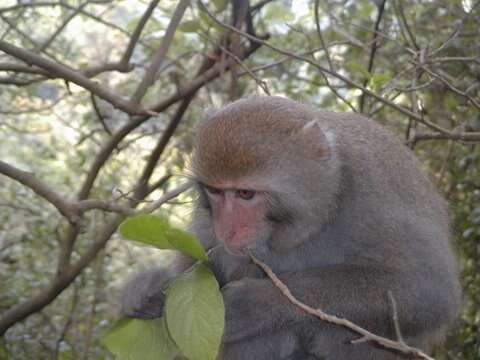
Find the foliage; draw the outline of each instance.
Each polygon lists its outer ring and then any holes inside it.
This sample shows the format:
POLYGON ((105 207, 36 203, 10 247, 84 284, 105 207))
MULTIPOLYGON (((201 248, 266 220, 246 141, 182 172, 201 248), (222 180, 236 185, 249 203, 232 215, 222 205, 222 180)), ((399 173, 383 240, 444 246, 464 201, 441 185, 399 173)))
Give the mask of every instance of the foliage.
POLYGON ((222 296, 219 290, 219 285, 214 275, 204 262, 208 261, 208 257, 197 239, 193 236, 169 225, 165 219, 150 215, 142 214, 125 220, 119 227, 120 232, 125 238, 162 249, 175 249, 192 258, 199 261, 192 269, 170 281, 166 291, 165 315, 159 320, 148 321, 138 320, 121 320, 107 336, 105 343, 110 351, 117 355, 118 359, 140 360, 147 359, 174 359, 179 353, 191 360, 215 360, 223 333, 225 313, 222 296))
MULTIPOLYGON (((43 2, 6 0, 0 3, 0 160, 34 175, 70 203, 92 198, 125 207, 143 208, 175 188, 187 172, 192 143, 192 127, 205 108, 219 106, 236 97, 263 93, 259 84, 266 84, 271 94, 287 96, 332 111, 360 111, 395 130, 419 156, 450 203, 465 300, 461 320, 451 334, 447 348, 435 355, 439 359, 480 359, 480 232, 479 67, 478 48, 480 36, 478 2, 463 0, 387 1, 383 13, 378 10, 382 1, 318 1, 318 27, 314 0, 251 2, 252 6, 264 4, 252 12, 255 35, 266 39, 276 50, 263 45, 253 51, 251 42, 243 38, 238 56, 234 73, 220 66, 227 64, 231 56, 221 50, 233 43, 231 34, 193 3, 185 12, 164 57, 138 105, 145 113, 137 114, 131 101, 163 40, 179 1, 159 1, 143 26, 139 27, 151 1, 76 1, 43 2), (64 65, 88 82, 82 82, 39 66, 33 55, 64 65), (30 51, 27 61, 5 52, 5 43, 30 51), (190 93, 191 86, 217 70, 217 74, 190 93), (134 45, 129 57, 127 49, 130 43, 134 45), (140 37, 133 41, 137 29, 140 37)), ((29 188, 0 173, 0 330, 6 313, 39 299, 49 299, 9 325, 0 345, 0 358, 6 350, 13 359, 111 359, 100 339, 117 319, 119 287, 128 276, 154 264, 169 267, 171 252, 133 246, 118 240, 115 230, 124 215, 96 208, 80 214, 80 223, 64 218, 54 206, 29 188), (78 266, 80 270, 64 288, 49 288, 78 266)), ((182 225, 187 224, 193 195, 188 191, 158 208, 155 214, 182 225)), ((216 18, 229 24, 232 16, 232 2, 217 0, 204 2, 216 18)), ((168 237, 161 240, 169 248, 182 248, 168 237)), ((156 326, 151 332, 166 330, 156 326)))
POLYGON ((173 359, 178 353, 178 348, 170 337, 164 317, 152 320, 128 319, 123 319, 118 322, 104 340, 105 346, 114 354, 118 360, 130 360, 143 359, 147 360, 166 359, 173 359))

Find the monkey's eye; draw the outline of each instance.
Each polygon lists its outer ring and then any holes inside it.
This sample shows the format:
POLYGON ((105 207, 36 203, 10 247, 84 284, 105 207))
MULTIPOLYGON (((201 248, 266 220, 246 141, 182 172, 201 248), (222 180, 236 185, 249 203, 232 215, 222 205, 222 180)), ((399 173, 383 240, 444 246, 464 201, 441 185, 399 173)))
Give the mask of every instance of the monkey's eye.
POLYGON ((204 188, 207 193, 211 195, 219 195, 223 193, 223 190, 206 185, 204 185, 204 188))
POLYGON ((254 197, 256 193, 252 190, 240 189, 235 191, 236 196, 241 198, 242 199, 246 200, 250 200, 254 197))

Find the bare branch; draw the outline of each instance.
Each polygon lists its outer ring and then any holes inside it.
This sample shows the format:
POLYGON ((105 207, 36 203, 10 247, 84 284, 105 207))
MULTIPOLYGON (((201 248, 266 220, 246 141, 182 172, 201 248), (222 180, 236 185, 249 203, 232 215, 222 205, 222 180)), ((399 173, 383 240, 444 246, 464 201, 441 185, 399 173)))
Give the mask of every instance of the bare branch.
POLYGON ((64 324, 61 330, 60 335, 55 342, 55 346, 54 350, 53 359, 56 360, 59 358, 60 347, 62 342, 65 341, 68 331, 69 331, 74 320, 74 317, 76 313, 76 309, 78 304, 78 297, 79 289, 77 285, 78 284, 74 284, 73 294, 71 300, 71 304, 67 319, 64 324))
POLYGON ((409 346, 402 342, 394 341, 374 334, 346 319, 331 315, 326 313, 320 309, 315 309, 301 302, 295 298, 288 288, 276 275, 269 266, 259 260, 253 255, 250 252, 250 257, 254 263, 260 266, 274 284, 289 301, 304 311, 324 321, 344 327, 355 332, 362 336, 359 340, 352 341, 352 343, 356 343, 368 341, 372 341, 385 348, 398 351, 405 355, 427 360, 434 360, 434 359, 418 349, 409 346))
POLYGON ((183 117, 183 116, 194 97, 195 93, 192 93, 183 100, 177 109, 154 149, 151 154, 138 181, 138 185, 134 192, 134 197, 139 198, 143 197, 145 192, 149 190, 148 182, 161 156, 183 117))
POLYGON ((397 17, 399 18, 399 22, 400 28, 405 38, 411 45, 411 46, 419 52, 420 48, 417 43, 406 18, 403 9, 403 5, 401 1, 395 0, 394 0, 393 5, 395 9, 398 13, 397 17), (404 34, 403 33, 404 28, 406 32, 406 34, 404 34))
POLYGON ((43 75, 47 77, 51 76, 49 72, 43 69, 26 65, 10 62, 3 62, 5 63, 0 63, 0 71, 14 72, 18 72, 43 75))
POLYGON ((449 89, 460 96, 464 97, 465 98, 474 106, 478 109, 480 110, 480 101, 472 97, 465 92, 451 84, 449 81, 442 76, 436 73, 427 67, 422 65, 422 69, 426 71, 428 74, 444 83, 449 89))
POLYGON ((90 93, 90 98, 95 112, 103 128, 107 134, 112 135, 112 133, 105 122, 105 120, 98 106, 97 102, 93 93, 90 93))
MULTIPOLYGON (((125 215, 118 214, 100 230, 94 242, 80 258, 77 262, 70 266, 67 261, 58 264, 57 275, 47 287, 37 294, 23 302, 21 302, 4 312, 0 317, 0 337, 14 324, 24 319, 30 315, 40 310, 52 301, 65 289, 71 284, 84 268, 88 266, 93 260, 97 254, 106 244, 125 217, 125 215)), ((166 194, 148 208, 152 209, 162 201, 162 204, 177 196, 186 189, 185 185, 166 194)))
POLYGON ((406 142, 406 145, 411 146, 412 146, 421 141, 436 140, 454 140, 462 142, 460 143, 469 144, 478 143, 480 140, 460 140, 456 137, 453 137, 447 134, 437 133, 417 133, 406 142))
MULTIPOLYGON (((186 183, 165 194, 157 200, 139 210, 136 210, 132 207, 99 200, 91 199, 83 200, 73 205, 81 213, 91 210, 102 210, 108 212, 113 212, 128 216, 132 216, 140 214, 153 212, 166 202, 184 192, 194 185, 188 181, 186 183)), ((139 200, 135 199, 136 204, 140 202, 139 200)))
POLYGON ((319 70, 342 81, 348 85, 361 90, 368 95, 373 97, 382 103, 406 115, 430 128, 443 134, 447 134, 453 139, 467 141, 480 141, 480 132, 462 133, 458 133, 444 128, 416 114, 410 110, 387 99, 366 88, 345 76, 322 66, 310 58, 287 51, 272 45, 266 41, 258 38, 235 28, 218 20, 201 1, 198 1, 201 7, 211 19, 221 26, 239 34, 258 44, 263 45, 277 52, 305 62, 313 66, 319 70))
POLYGON ((58 270, 57 275, 46 288, 26 300, 15 305, 6 311, 4 311, 0 317, 0 337, 13 325, 17 322, 40 310, 52 301, 66 288, 67 288, 80 273, 95 257, 99 250, 103 248, 125 217, 121 215, 117 215, 107 224, 101 229, 94 243, 81 257, 72 267, 62 267, 58 270))
POLYGON ((89 79, 80 72, 73 69, 63 64, 58 63, 38 55, 30 51, 12 45, 0 39, 0 50, 16 58, 20 59, 28 64, 35 65, 46 70, 53 75, 74 83, 90 91, 119 109, 131 114, 140 114, 146 112, 132 107, 128 102, 117 96, 95 82, 89 79))
MULTIPOLYGON (((34 1, 36 2, 22 3, 4 8, 0 8, 0 14, 26 8, 45 7, 53 7, 58 6, 75 11, 79 8, 62 1, 60 2, 38 1, 34 1)), ((80 9, 80 13, 84 16, 93 20, 100 23, 105 26, 116 30, 130 37, 134 36, 124 29, 119 26, 89 12, 83 9, 80 9)), ((146 48, 151 49, 150 45, 147 44, 139 39, 139 43, 146 48)), ((101 3, 97 1, 96 4, 101 3)))
POLYGON ((50 38, 42 44, 37 48, 34 50, 37 52, 44 52, 65 28, 85 7, 89 2, 89 0, 88 0, 80 4, 80 5, 77 9, 70 14, 56 30, 50 37, 50 38))
POLYGON ((316 27, 317 31, 320 41, 322 47, 325 53, 326 58, 329 65, 330 70, 334 71, 334 67, 330 56, 330 53, 327 46, 326 46, 320 25, 319 16, 319 0, 315 0, 314 8, 315 18, 316 27))
POLYGON ((188 182, 171 191, 141 210, 135 210, 130 206, 118 204, 118 203, 92 199, 81 200, 77 202, 68 201, 65 196, 59 194, 46 184, 36 178, 34 174, 16 168, 0 160, 0 173, 17 181, 34 191, 38 195, 43 198, 57 208, 57 210, 73 224, 78 224, 83 213, 92 210, 102 210, 108 212, 113 212, 129 216, 135 215, 141 213, 148 213, 152 212, 158 208, 165 202, 190 188, 192 184, 188 182))
MULTIPOLYGON (((83 199, 87 198, 91 188, 101 168, 108 159, 112 152, 125 137, 136 128, 149 119, 150 115, 144 115, 135 117, 116 132, 113 135, 105 145, 95 159, 87 175, 87 177, 78 195, 79 199, 83 199)), ((199 75, 187 85, 181 88, 178 92, 154 105, 151 109, 153 112, 160 113, 164 111, 172 105, 181 100, 193 94, 203 86, 223 73, 224 69, 229 67, 233 60, 229 60, 222 66, 217 65, 203 71, 199 71, 199 75)), ((249 56, 259 48, 259 44, 247 50, 243 56, 245 58, 249 56)), ((202 64, 201 69, 204 68, 202 64)))
MULTIPOLYGON (((7 329, 17 322, 40 310, 56 298, 64 289, 68 287, 80 273, 95 257, 99 251, 103 248, 124 218, 126 213, 130 214, 137 213, 132 208, 144 199, 139 198, 129 206, 87 199, 100 170, 121 141, 133 130, 149 119, 151 113, 163 111, 180 100, 184 100, 183 106, 187 106, 195 93, 203 86, 223 74, 234 62, 231 58, 221 64, 210 60, 201 65, 196 78, 181 88, 178 92, 154 105, 148 112, 134 117, 111 136, 96 157, 78 194, 78 202, 67 203, 80 214, 86 211, 96 209, 107 211, 118 211, 105 226, 100 229, 94 241, 78 261, 73 262, 71 255, 79 232, 79 226, 70 226, 60 243, 56 275, 47 287, 29 299, 14 306, 2 314, 0 318, 0 335, 4 334, 7 329)), ((177 189, 166 194, 156 201, 139 210, 139 212, 152 211, 190 185, 185 184, 183 188, 177 189)), ((34 65, 42 64, 44 69, 50 73, 52 69, 57 70, 57 64, 51 61, 40 58, 41 62, 34 62, 34 65)), ((241 58, 246 58, 259 48, 261 44, 253 44, 241 54, 241 58)), ((147 195, 163 182, 162 178, 140 193, 143 197, 147 195)), ((159 155, 164 151, 160 149, 165 146, 170 136, 167 130, 164 135, 163 145, 159 146, 159 155)), ((61 68, 62 72, 71 71, 76 72, 68 67, 61 68)), ((150 164, 155 164, 159 160, 152 156, 150 164)), ((26 60, 31 62, 30 52, 26 52, 26 60)), ((0 42, 0 49, 5 49, 5 42, 0 42)), ((175 120, 172 124, 171 131, 176 129, 175 120)), ((12 46, 7 43, 7 48, 11 50, 12 46)), ((54 71, 51 76, 59 76, 54 71)), ((146 178, 148 182, 152 173, 146 178)), ((97 96, 99 92, 92 91, 97 96)), ((16 53, 16 47, 12 47, 16 53)))
POLYGON ((67 201, 50 187, 35 177, 36 176, 32 173, 20 170, 0 160, 0 173, 17 181, 34 191, 38 195, 46 200, 56 207, 59 212, 68 219, 71 223, 76 224, 79 219, 78 215, 75 210, 68 201, 67 201))
MULTIPOLYGON (((382 0, 382 2, 377 5, 378 9, 378 13, 374 27, 372 44, 371 46, 368 65, 367 69, 368 73, 372 74, 374 63, 374 61, 378 46, 378 35, 381 21, 385 6, 386 0, 382 0)), ((364 111, 366 93, 362 92, 359 103, 359 110, 362 114, 364 111)), ((365 79, 363 83, 363 87, 367 86, 369 79, 365 79)))
POLYGON ((401 343, 405 343, 400 329, 398 313, 396 301, 392 293, 389 289, 388 294, 388 295, 390 302, 392 306, 392 319, 394 323, 395 332, 397 336, 397 340, 401 343))
MULTIPOLYGON (((218 48, 222 50, 221 51, 229 56, 235 60, 235 62, 245 71, 241 73, 243 75, 248 74, 256 83, 267 95, 271 95, 267 85, 266 81, 263 80, 257 77, 253 71, 246 65, 244 63, 239 57, 220 44, 217 44, 218 48)), ((203 37, 208 41, 212 42, 212 40, 205 35, 203 37)), ((236 74, 237 77, 242 75, 239 74, 236 74)))
POLYGON ((155 79, 155 75, 162 64, 169 48, 176 30, 191 0, 180 0, 180 1, 173 14, 161 43, 149 67, 145 73, 143 78, 137 89, 129 102, 133 106, 138 106, 149 87, 152 85, 155 79))
POLYGON ((149 5, 139 21, 132 35, 131 35, 129 43, 125 52, 120 62, 122 65, 127 66, 130 60, 133 53, 134 49, 147 22, 153 13, 154 10, 158 4, 160 0, 153 0, 149 5))

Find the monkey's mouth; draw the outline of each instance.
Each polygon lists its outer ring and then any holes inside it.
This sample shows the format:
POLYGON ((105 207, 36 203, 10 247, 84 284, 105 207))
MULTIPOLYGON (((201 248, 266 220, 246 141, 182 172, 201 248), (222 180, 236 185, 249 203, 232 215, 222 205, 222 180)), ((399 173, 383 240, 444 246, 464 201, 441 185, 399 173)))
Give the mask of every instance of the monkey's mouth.
POLYGON ((254 248, 253 244, 249 246, 241 247, 236 247, 228 246, 230 245, 224 243, 223 246, 227 253, 235 257, 240 257, 244 258, 249 256, 249 252, 254 248))

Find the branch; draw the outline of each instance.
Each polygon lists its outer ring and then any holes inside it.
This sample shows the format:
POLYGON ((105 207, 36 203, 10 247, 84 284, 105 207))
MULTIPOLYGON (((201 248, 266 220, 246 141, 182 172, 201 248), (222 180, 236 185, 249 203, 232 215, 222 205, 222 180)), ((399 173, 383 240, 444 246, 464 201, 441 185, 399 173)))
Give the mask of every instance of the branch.
POLYGON ((163 62, 174 36, 176 30, 185 12, 187 7, 190 3, 190 0, 180 0, 180 1, 173 14, 161 43, 149 67, 145 73, 143 78, 137 89, 131 99, 130 102, 133 107, 138 106, 149 87, 154 83, 156 74, 163 62))
POLYGON ((344 327, 362 336, 360 339, 352 341, 354 343, 369 341, 372 341, 385 348, 398 351, 405 355, 426 360, 435 360, 420 350, 409 346, 403 342, 399 341, 394 341, 374 334, 346 319, 331 315, 326 313, 320 309, 315 309, 301 302, 295 298, 288 288, 276 275, 269 266, 259 260, 253 255, 250 252, 250 256, 253 262, 263 270, 274 284, 289 301, 307 313, 317 317, 321 320, 344 327))
POLYGON ((3 312, 0 318, 0 338, 11 326, 43 308, 56 298, 59 294, 71 284, 79 274, 95 257, 98 251, 103 248, 108 240, 116 230, 119 225, 124 218, 122 215, 118 215, 101 229, 97 238, 91 247, 87 251, 78 261, 75 265, 69 268, 62 268, 58 275, 54 278, 48 286, 37 294, 26 300, 15 305, 6 311, 3 312))
POLYGON ((320 65, 310 58, 287 51, 272 45, 266 41, 258 38, 235 28, 218 20, 214 16, 203 3, 199 1, 200 6, 212 20, 221 26, 241 35, 255 43, 260 44, 279 53, 305 62, 317 68, 318 70, 338 79, 350 86, 359 89, 368 95, 373 97, 382 103, 406 115, 432 129, 444 134, 450 135, 452 139, 466 141, 480 141, 480 132, 462 133, 458 133, 444 128, 422 117, 408 109, 389 100, 361 85, 341 74, 324 67, 320 65))
MULTIPOLYGON (((87 177, 78 195, 79 199, 86 199, 101 168, 108 159, 114 150, 123 139, 127 135, 136 128, 149 119, 150 115, 144 115, 135 117, 116 132, 113 135, 105 145, 95 159, 87 175, 87 177)), ((191 95, 196 93, 201 87, 223 74, 226 68, 227 70, 234 60, 229 59, 223 64, 218 64, 212 63, 210 68, 205 68, 203 63, 200 67, 199 75, 188 84, 182 87, 176 93, 154 105, 149 109, 149 113, 161 113, 177 102, 186 98, 191 95)), ((261 46, 256 44, 246 51, 241 58, 247 58, 261 46)))
POLYGON ((457 88, 442 76, 429 69, 427 66, 421 66, 423 70, 424 70, 430 75, 436 79, 441 81, 444 84, 453 92, 465 98, 470 101, 471 104, 479 110, 480 110, 480 101, 468 95, 466 91, 463 91, 457 88))
MULTIPOLYGON (((36 2, 23 3, 0 9, 0 14, 1 14, 25 8, 48 7, 53 7, 57 6, 65 8, 74 11, 76 11, 78 8, 63 1, 59 2, 39 1, 34 1, 36 2)), ((114 23, 105 20, 98 16, 84 10, 85 9, 80 9, 80 13, 84 16, 100 23, 105 26, 109 27, 122 33, 129 37, 134 36, 119 26, 114 23)), ((146 48, 151 49, 150 45, 140 40, 139 43, 141 44, 146 48)), ((100 4, 97 1, 96 4, 100 4)))
MULTIPOLYGON (((132 207, 94 199, 89 199, 78 202, 75 206, 81 213, 91 210, 102 210, 108 212, 113 212, 127 216, 131 216, 153 212, 166 202, 184 192, 193 186, 192 182, 187 182, 168 192, 155 201, 143 208, 136 210, 132 207)), ((136 197, 134 202, 139 203, 136 197)))
MULTIPOLYGON (((118 214, 98 232, 97 238, 76 263, 70 266, 70 260, 75 240, 79 233, 78 227, 70 226, 66 235, 61 244, 56 273, 49 286, 38 294, 4 312, 0 318, 0 336, 4 334, 11 326, 41 309, 53 301, 63 290, 69 286, 86 266, 94 259, 96 255, 105 245, 125 217, 124 213, 118 214)), ((115 132, 97 156, 89 171, 86 179, 78 195, 80 206, 85 206, 84 211, 94 205, 101 205, 108 209, 111 204, 99 203, 95 204, 86 199, 99 172, 114 150, 124 137, 150 117, 150 113, 134 117, 131 121, 115 132)), ((161 112, 173 104, 193 94, 206 84, 224 73, 234 61, 230 59, 223 64, 213 62, 207 66, 202 65, 199 70, 199 74, 190 84, 168 98, 159 102, 152 109, 161 112)), ((150 211, 159 206, 161 202, 171 200, 170 195, 175 197, 178 188, 140 211, 150 211)), ((242 54, 242 58, 248 57, 259 48, 260 44, 254 44, 242 54)), ((147 188, 146 196, 151 191, 155 190, 157 183, 147 188)), ((111 209, 124 211, 125 208, 113 208, 111 209)), ((137 203, 143 199, 135 199, 137 203)))
POLYGON ((451 136, 447 134, 435 133, 420 133, 416 134, 407 141, 406 140, 406 145, 410 146, 414 146, 417 143, 421 141, 434 140, 456 140, 462 142, 460 143, 468 144, 472 144, 478 142, 478 140, 474 141, 468 140, 459 140, 455 137, 451 136))
POLYGON ((127 216, 131 216, 142 213, 149 213, 154 211, 167 201, 190 188, 192 184, 188 182, 169 192, 148 206, 140 210, 136 210, 130 206, 118 204, 118 203, 94 199, 88 199, 75 202, 66 200, 66 197, 56 192, 49 186, 36 178, 34 174, 29 172, 23 171, 12 166, 0 160, 0 173, 17 181, 34 191, 38 195, 50 203, 66 218, 74 225, 78 224, 83 213, 92 210, 102 210, 108 212, 115 212, 127 216))
MULTIPOLYGON (((384 11, 386 0, 383 0, 378 6, 378 12, 376 21, 374 26, 373 39, 370 51, 369 61, 367 70, 371 75, 373 69, 374 61, 376 53, 378 46, 378 36, 380 25, 381 19, 384 11)), ((366 94, 367 93, 363 92, 360 98, 359 107, 360 112, 363 113, 364 109, 365 99, 366 94)), ((365 79, 362 86, 366 87, 369 79, 365 79)))
POLYGON ((117 108, 129 114, 141 114, 146 111, 138 110, 126 101, 112 93, 108 90, 97 83, 91 80, 80 72, 66 65, 58 63, 29 51, 10 44, 0 39, 0 50, 16 58, 20 59, 28 64, 35 65, 45 70, 46 70, 54 76, 59 77, 72 82, 88 90, 111 104, 117 108))
MULTIPOLYGON (((48 287, 29 299, 16 305, 4 312, 0 318, 0 338, 13 325, 19 321, 40 310, 51 302, 65 289, 70 285, 81 272, 86 267, 91 263, 98 253, 106 244, 126 216, 118 214, 98 232, 98 236, 93 243, 74 265, 69 266, 65 265, 58 269, 57 274, 48 287)), ((149 207, 157 206, 162 201, 164 203, 179 195, 184 188, 181 187, 167 193, 149 207)))
MULTIPOLYGON (((98 65, 93 65, 87 68, 81 70, 81 73, 88 78, 94 77, 104 72, 112 71, 116 71, 125 73, 133 70, 134 66, 130 64, 125 66, 118 62, 111 62, 98 65)), ((23 64, 11 62, 4 62, 0 64, 0 71, 14 72, 21 73, 36 74, 44 76, 48 78, 54 78, 59 77, 41 68, 35 66, 31 66, 23 64)))
POLYGON ((155 8, 158 4, 160 0, 153 0, 149 5, 146 10, 136 27, 132 35, 131 35, 129 43, 125 52, 120 62, 123 66, 127 66, 130 60, 133 53, 135 47, 146 24, 148 20, 151 16, 155 8))
POLYGON ((397 0, 393 0, 393 5, 394 9, 398 12, 397 16, 401 31, 404 27, 405 28, 406 34, 402 33, 406 41, 410 43, 410 44, 416 51, 420 51, 420 48, 417 43, 406 18, 403 10, 403 6, 401 2, 397 0))
POLYGON ((36 176, 32 173, 20 170, 0 160, 0 173, 17 181, 34 191, 38 195, 46 200, 54 206, 65 217, 73 224, 77 224, 79 220, 78 214, 72 204, 65 200, 65 198, 57 193, 50 187, 35 177, 36 176))
POLYGON ((183 117, 183 116, 194 97, 195 93, 192 93, 185 98, 181 103, 174 114, 167 127, 158 141, 157 144, 151 154, 138 181, 138 185, 134 192, 134 197, 139 198, 143 197, 145 192, 148 192, 149 187, 148 182, 160 158, 183 117))
POLYGON ((102 114, 95 98, 95 95, 92 93, 90 93, 90 97, 93 108, 96 115, 102 126, 102 127, 107 134, 111 136, 112 134, 111 130, 109 128, 106 123, 104 118, 102 114))
POLYGON ((88 5, 89 1, 90 0, 87 0, 84 2, 70 14, 56 30, 50 37, 49 39, 42 44, 37 48, 36 47, 35 52, 44 52, 58 36, 73 19, 88 5))
POLYGON ((315 0, 314 7, 314 11, 316 27, 317 31, 320 41, 322 47, 325 53, 326 58, 330 69, 331 70, 333 71, 334 69, 333 63, 331 59, 329 50, 325 43, 324 39, 320 25, 319 16, 319 0, 315 0))
MULTIPOLYGON (((246 65, 244 63, 239 57, 230 51, 225 47, 219 44, 216 46, 224 53, 230 57, 235 60, 235 61, 244 71, 240 74, 234 74, 238 77, 247 74, 252 78, 255 82, 267 95, 271 95, 268 85, 265 81, 257 77, 253 71, 246 65)), ((200 34, 203 38, 212 43, 214 41, 206 35, 200 34)))

